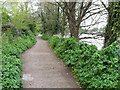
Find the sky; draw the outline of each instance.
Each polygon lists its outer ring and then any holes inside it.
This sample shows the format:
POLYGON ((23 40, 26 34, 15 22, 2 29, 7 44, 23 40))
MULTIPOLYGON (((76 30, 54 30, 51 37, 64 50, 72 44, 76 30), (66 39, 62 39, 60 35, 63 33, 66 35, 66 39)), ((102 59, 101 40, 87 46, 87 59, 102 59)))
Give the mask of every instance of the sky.
MULTIPOLYGON (((17 0, 17 1, 20 1, 20 2, 26 2, 26 1, 31 2, 32 1, 32 5, 34 10, 37 10, 38 7, 37 6, 35 6, 35 4, 37 1, 39 1, 39 2, 46 2, 49 1, 49 2, 51 1, 52 2, 52 1, 55 1, 55 0, 17 0)), ((97 25, 94 25, 94 27, 91 28, 101 28, 101 27, 105 27, 106 26, 106 19, 104 15, 103 17, 102 16, 100 20, 102 20, 105 21, 105 22, 103 22, 97 25)), ((7 2, 15 2, 16 0, 0 0, 1 2, 7 1, 7 2)), ((89 25, 91 23, 91 19, 89 19, 87 20, 86 24, 89 25)), ((102 0, 104 3, 107 3, 107 0, 102 0)), ((101 15, 97 15, 97 18, 96 19, 101 15)), ((56 0, 56 1, 60 1, 60 0, 56 0)), ((97 2, 97 4, 101 2, 97 2)), ((89 1, 89 0, 86 0, 86 1, 89 1)), ((96 16, 93 16, 93 18, 96 16)), ((93 0, 94 2, 95 0, 93 0)), ((72 0, 73 1, 73 0, 72 0)), ((80 0, 79 0, 80 1, 80 0)), ((82 0, 81 1, 82 1, 82 0)))

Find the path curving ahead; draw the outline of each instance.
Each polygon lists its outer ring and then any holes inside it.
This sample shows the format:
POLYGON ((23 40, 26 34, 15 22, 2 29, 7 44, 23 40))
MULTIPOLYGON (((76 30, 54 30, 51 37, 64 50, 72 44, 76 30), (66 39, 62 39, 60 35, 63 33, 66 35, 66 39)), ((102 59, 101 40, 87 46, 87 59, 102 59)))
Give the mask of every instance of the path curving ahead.
POLYGON ((22 54, 23 66, 23 76, 22 78, 24 82, 24 84, 23 88, 79 88, 76 84, 76 80, 74 79, 72 74, 68 69, 68 68, 64 66, 63 62, 58 59, 55 55, 53 51, 50 49, 47 41, 40 39, 40 37, 37 37, 37 43, 30 49, 26 51, 22 54))

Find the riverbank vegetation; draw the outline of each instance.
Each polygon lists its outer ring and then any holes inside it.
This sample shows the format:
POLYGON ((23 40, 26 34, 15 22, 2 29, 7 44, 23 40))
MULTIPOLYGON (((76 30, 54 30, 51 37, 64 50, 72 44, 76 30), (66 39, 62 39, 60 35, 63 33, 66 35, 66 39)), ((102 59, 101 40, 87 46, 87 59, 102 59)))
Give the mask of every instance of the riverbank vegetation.
POLYGON ((21 54, 26 50, 32 47, 36 42, 35 36, 41 33, 42 35, 41 39, 47 40, 57 56, 62 59, 65 65, 71 68, 71 69, 78 81, 80 85, 82 85, 86 88, 107 88, 105 89, 114 88, 119 88, 119 81, 120 51, 120 45, 118 40, 120 36, 120 19, 119 21, 120 13, 120 1, 114 2, 108 2, 106 3, 102 0, 91 0, 86 2, 86 0, 81 2, 41 2, 36 0, 34 5, 34 2, 22 2, 15 0, 13 2, 7 1, 0 2, 0 30, 1 28, 0 35, 1 33, 0 42, 0 63, 1 61, 0 69, 1 71, 0 76, 0 88, 7 89, 22 88, 22 65, 21 54), (100 51, 97 46, 79 41, 82 39, 84 39, 79 36, 86 33, 92 33, 91 36, 95 33, 103 38, 103 46, 100 51))
POLYGON ((72 72, 76 75, 75 76, 78 80, 79 84, 84 86, 86 88, 104 88, 108 89, 109 88, 118 88, 119 78, 119 59, 120 55, 119 54, 119 49, 118 44, 119 43, 115 42, 111 45, 101 50, 97 50, 97 47, 94 45, 89 45, 85 43, 81 43, 77 42, 75 38, 62 38, 57 36, 53 36, 48 40, 50 44, 50 46, 54 51, 57 56, 62 59, 65 65, 71 68, 72 72))

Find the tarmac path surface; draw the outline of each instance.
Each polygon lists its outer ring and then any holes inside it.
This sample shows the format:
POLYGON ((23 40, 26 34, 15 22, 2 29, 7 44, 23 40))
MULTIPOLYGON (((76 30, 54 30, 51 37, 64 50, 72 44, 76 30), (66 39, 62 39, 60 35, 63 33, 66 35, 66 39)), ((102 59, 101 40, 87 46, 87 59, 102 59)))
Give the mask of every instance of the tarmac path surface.
POLYGON ((49 45, 47 41, 40 39, 40 37, 36 37, 37 41, 37 43, 31 48, 26 51, 22 54, 23 66, 23 76, 22 78, 24 82, 24 84, 23 88, 79 88, 79 87, 76 83, 77 81, 73 78, 73 74, 70 71, 64 64, 61 60, 59 60, 52 50, 49 47, 49 45))

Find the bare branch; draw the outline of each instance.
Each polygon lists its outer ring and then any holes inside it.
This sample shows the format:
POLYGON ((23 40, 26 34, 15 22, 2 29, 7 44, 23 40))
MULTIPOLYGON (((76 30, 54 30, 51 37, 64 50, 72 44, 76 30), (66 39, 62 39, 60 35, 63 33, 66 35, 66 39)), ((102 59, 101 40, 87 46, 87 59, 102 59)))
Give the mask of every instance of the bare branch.
POLYGON ((83 3, 81 4, 82 6, 80 8, 81 11, 80 12, 77 19, 78 23, 79 24, 84 16, 85 16, 87 11, 92 4, 92 0, 86 4, 84 8, 83 7, 83 3))
POLYGON ((104 11, 104 9, 102 10, 91 14, 82 20, 83 21, 94 15, 102 12, 103 11, 104 11))
POLYGON ((106 6, 102 0, 100 0, 102 4, 107 11, 109 11, 109 10, 106 6))
POLYGON ((96 21, 95 23, 89 25, 81 26, 79 27, 87 27, 92 26, 98 24, 102 22, 105 22, 103 21, 99 21, 101 22, 96 21))
POLYGON ((102 8, 97 7, 99 8, 90 9, 90 10, 86 12, 86 14, 91 12, 92 11, 97 10, 102 8))
POLYGON ((48 8, 50 7, 45 6, 45 7, 53 16, 54 13, 48 8))

